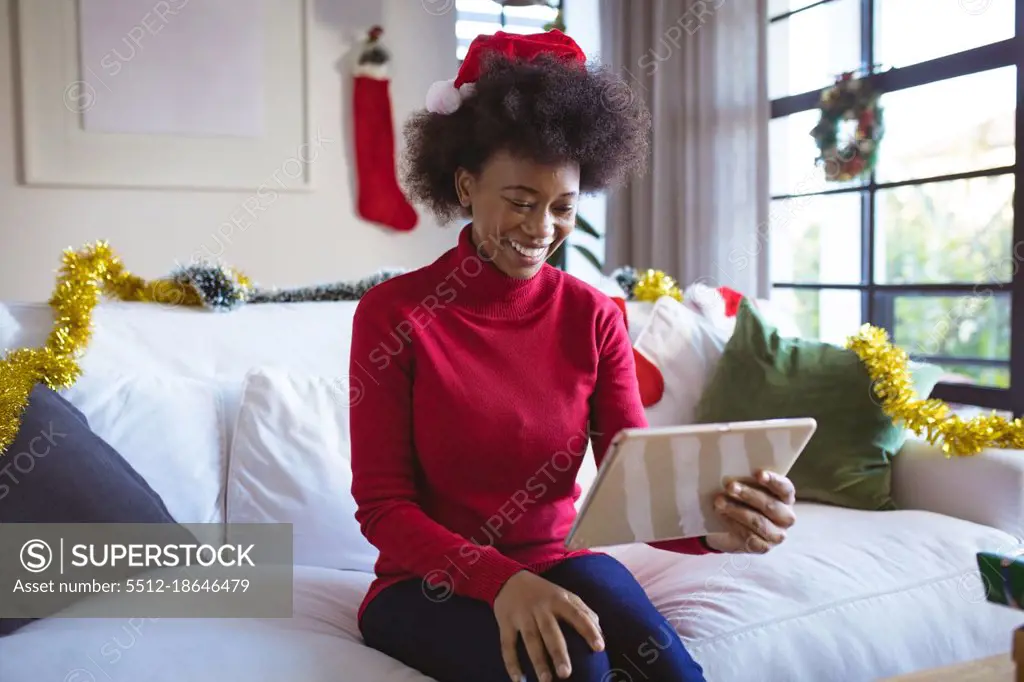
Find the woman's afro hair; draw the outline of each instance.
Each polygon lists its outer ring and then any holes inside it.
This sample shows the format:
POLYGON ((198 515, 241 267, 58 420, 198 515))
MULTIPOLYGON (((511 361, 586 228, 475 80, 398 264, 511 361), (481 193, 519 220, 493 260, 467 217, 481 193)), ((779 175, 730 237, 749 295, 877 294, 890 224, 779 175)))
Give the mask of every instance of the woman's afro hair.
POLYGON ((403 166, 403 180, 412 199, 430 209, 444 223, 463 213, 455 189, 455 171, 460 167, 477 174, 494 153, 501 151, 539 163, 552 164, 574 161, 579 164, 581 192, 588 193, 610 187, 645 168, 649 142, 650 118, 648 111, 623 80, 602 66, 593 64, 585 66, 543 56, 528 62, 494 55, 486 63, 473 92, 456 112, 447 115, 420 111, 405 126, 406 151, 403 166))

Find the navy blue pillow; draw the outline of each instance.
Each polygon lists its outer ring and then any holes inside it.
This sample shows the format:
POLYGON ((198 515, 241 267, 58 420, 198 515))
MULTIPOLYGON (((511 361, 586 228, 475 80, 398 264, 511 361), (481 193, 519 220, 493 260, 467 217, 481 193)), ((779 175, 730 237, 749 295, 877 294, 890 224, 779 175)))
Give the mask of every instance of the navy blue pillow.
MULTIPOLYGON (((0 523, 149 523, 172 524, 176 523, 160 497, 146 482, 108 443, 91 431, 84 415, 61 395, 40 383, 32 391, 16 437, 0 460, 0 523)), ((0 636, 11 633, 33 619, 0 619, 0 636)))

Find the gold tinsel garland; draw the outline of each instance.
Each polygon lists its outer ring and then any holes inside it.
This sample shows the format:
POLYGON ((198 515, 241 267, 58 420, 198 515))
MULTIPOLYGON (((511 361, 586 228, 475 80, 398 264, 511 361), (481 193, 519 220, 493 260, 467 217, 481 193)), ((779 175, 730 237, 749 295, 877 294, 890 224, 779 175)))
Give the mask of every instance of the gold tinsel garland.
MULTIPOLYGON (((191 287, 170 279, 147 281, 128 272, 106 242, 98 242, 79 251, 65 250, 57 284, 49 302, 55 313, 55 323, 43 348, 13 350, 0 363, 0 456, 4 453, 19 431, 22 414, 33 386, 41 381, 56 391, 68 387, 81 375, 77 360, 91 338, 92 313, 102 294, 119 300, 191 306, 202 305, 198 293, 191 287)), ((966 421, 950 413, 948 404, 936 399, 916 400, 906 352, 891 345, 884 330, 865 324, 858 334, 848 339, 847 348, 855 352, 865 365, 884 412, 892 419, 941 448, 949 456, 974 455, 986 448, 1024 449, 1024 422, 1018 418, 1010 421, 995 415, 976 417, 966 421)), ((661 271, 647 270, 639 279, 634 290, 635 300, 652 301, 666 295, 682 301, 682 294, 674 280, 661 271)))
POLYGON ((22 415, 33 387, 41 381, 55 390, 70 387, 80 374, 78 359, 91 338, 92 313, 102 294, 123 301, 153 302, 177 305, 200 305, 200 300, 195 290, 172 280, 156 280, 148 282, 126 270, 120 260, 105 242, 97 242, 78 251, 66 250, 55 289, 48 303, 55 312, 54 325, 43 348, 13 350, 0 363, 0 457, 4 454, 18 432, 22 415))
POLYGON ((885 330, 865 324, 858 334, 847 339, 847 347, 855 352, 864 364, 872 381, 872 385, 884 413, 919 436, 925 436, 929 443, 939 446, 948 456, 968 456, 977 454, 985 448, 1001 448, 1024 449, 1024 422, 1019 419, 1008 420, 995 414, 979 416, 966 420, 950 412, 949 405, 938 399, 916 399, 906 352, 890 344, 885 330))
POLYGON ((683 297, 681 291, 672 277, 659 270, 647 269, 639 278, 633 288, 633 299, 639 301, 654 302, 663 296, 669 296, 681 302, 683 297))

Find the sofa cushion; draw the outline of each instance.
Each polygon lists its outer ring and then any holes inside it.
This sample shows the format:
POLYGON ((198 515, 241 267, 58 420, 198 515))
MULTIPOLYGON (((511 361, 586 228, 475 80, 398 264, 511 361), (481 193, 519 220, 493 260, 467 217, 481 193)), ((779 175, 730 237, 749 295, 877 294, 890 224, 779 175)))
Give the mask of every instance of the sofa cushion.
MULTIPOLYGON (((641 545, 609 550, 630 568, 704 668, 707 679, 735 682, 818 682, 835 679, 870 680, 1007 652, 1013 628, 1024 622, 1024 613, 985 603, 972 552, 1015 542, 1011 536, 980 526, 923 512, 863 512, 800 502, 797 522, 784 545, 766 555, 678 555, 641 545)), ((50 620, 37 622, 0 642, 0 679, 9 682, 62 679, 74 682, 149 680, 154 681, 243 679, 252 682, 292 679, 316 682, 356 679, 396 682, 425 682, 429 679, 362 645, 355 619, 360 603, 373 576, 367 573, 295 566, 294 615, 289 620, 189 619, 50 620)), ((642 671, 643 653, 632 658, 642 671)))
MULTIPOLYGON (((312 375, 340 377, 347 374, 352 322, 357 301, 257 304, 247 305, 231 312, 214 312, 201 308, 103 300, 93 311, 93 335, 80 361, 84 378, 140 374, 159 374, 219 382, 228 436, 233 433, 241 384, 247 372, 255 367, 271 364, 312 375)), ((53 310, 43 303, 0 303, 0 348, 41 347, 53 325, 53 310)))
POLYGON ((0 461, 0 523, 163 523, 176 521, 161 497, 114 447, 91 429, 85 416, 57 392, 40 384, 33 387, 18 433, 0 461))
MULTIPOLYGON (((696 409, 696 421, 704 423, 799 417, 814 417, 818 423, 818 429, 789 473, 800 499, 871 510, 896 508, 891 496, 891 461, 905 441, 906 431, 883 412, 871 389, 871 380, 862 362, 853 351, 817 340, 782 337, 776 328, 767 324, 749 300, 740 304, 735 330, 696 409)), ((940 376, 939 368, 923 364, 913 375, 918 393, 928 396, 940 376)))
MULTIPOLYGON (((150 523, 173 524, 174 520, 161 498, 114 448, 91 430, 84 416, 56 392, 42 385, 36 385, 30 394, 18 433, 0 460, 0 523, 150 523)), ((0 619, 0 635, 7 634, 25 625, 30 619, 0 619)), ((76 597, 69 595, 65 603, 70 604, 76 597)))
POLYGON ((712 322, 674 299, 666 296, 656 302, 646 324, 634 343, 634 349, 647 358, 661 372, 666 390, 659 401, 645 408, 646 419, 652 427, 671 426, 693 423, 696 406, 728 341, 729 332, 714 326, 712 322))
POLYGON ((252 371, 245 380, 231 452, 227 486, 227 519, 229 523, 290 523, 293 527, 293 547, 295 564, 372 572, 378 552, 363 536, 355 519, 356 505, 351 493, 352 474, 349 435, 349 400, 359 398, 344 381, 289 372, 283 369, 267 367, 252 371))
POLYGON ((999 529, 1024 539, 1024 450, 988 448, 971 457, 950 457, 937 445, 930 444, 923 437, 913 436, 908 439, 893 463, 893 497, 900 509, 919 509, 952 516, 999 529))
POLYGON ((86 416, 93 431, 118 451, 161 497, 176 520, 181 523, 219 523, 223 521, 223 484, 226 468, 226 453, 224 427, 224 412, 217 383, 162 373, 143 373, 137 374, 91 373, 61 393, 86 416))
POLYGON ((649 322, 654 309, 654 303, 647 301, 626 301, 625 305, 626 307, 627 328, 631 341, 635 343, 649 322))
POLYGON ((295 566, 293 595, 294 615, 286 619, 192 619, 182 618, 54 619, 37 622, 0 641, 0 679, 4 682, 35 682, 39 680, 63 680, 67 682, 181 682, 219 682, 223 681, 268 682, 291 680, 306 682, 337 682, 341 680, 364 680, 368 682, 431 682, 429 678, 362 644, 355 619, 356 610, 373 576, 359 572, 295 566))
POLYGON ((630 567, 659 609, 674 626, 704 670, 708 679, 734 682, 850 680, 870 680, 1002 653, 1009 649, 1012 630, 1024 622, 1024 613, 986 603, 974 554, 980 550, 1004 550, 1018 546, 1014 537, 991 528, 928 512, 914 511, 868 512, 811 503, 797 503, 797 521, 784 544, 766 555, 709 555, 696 557, 672 554, 641 545, 616 550, 615 555, 630 567))
MULTIPOLYGON (((321 302, 248 305, 230 312, 212 312, 203 308, 104 301, 93 312, 94 332, 80 363, 85 374, 116 374, 136 372, 163 373, 200 379, 220 378, 241 381, 251 368, 272 363, 316 375, 341 376, 347 372, 352 318, 357 302, 321 302)), ((0 348, 42 345, 52 326, 53 312, 46 304, 0 303, 0 348)))

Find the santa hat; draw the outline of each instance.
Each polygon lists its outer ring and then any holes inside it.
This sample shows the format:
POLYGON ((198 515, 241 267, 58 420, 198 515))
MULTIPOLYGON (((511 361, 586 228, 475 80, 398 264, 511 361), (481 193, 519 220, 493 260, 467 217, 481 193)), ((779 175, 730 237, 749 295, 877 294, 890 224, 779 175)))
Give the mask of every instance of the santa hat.
POLYGON ((480 35, 473 40, 462 63, 456 78, 436 82, 427 90, 426 107, 430 113, 450 114, 458 110, 465 99, 472 95, 486 59, 494 54, 500 54, 512 59, 531 60, 542 54, 560 58, 568 62, 583 65, 586 60, 584 53, 574 40, 557 29, 541 33, 524 35, 499 31, 492 35, 480 35))

